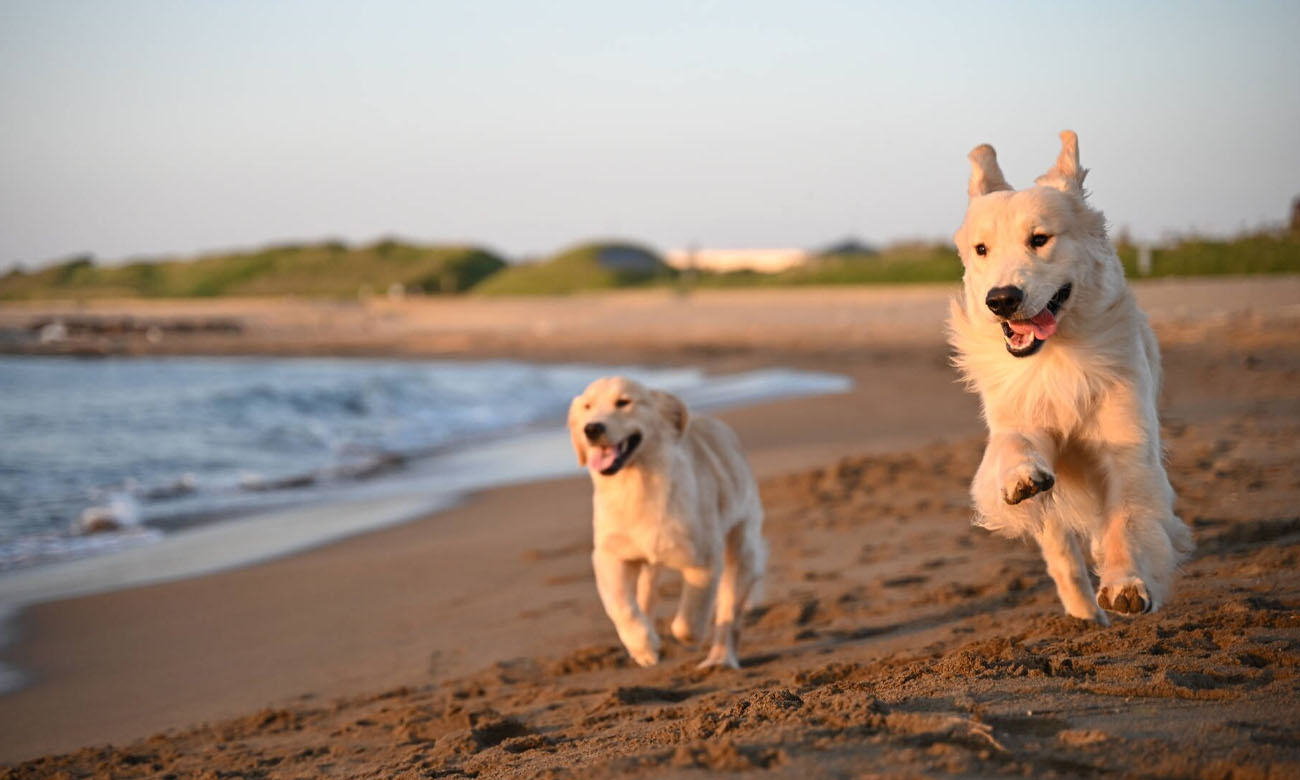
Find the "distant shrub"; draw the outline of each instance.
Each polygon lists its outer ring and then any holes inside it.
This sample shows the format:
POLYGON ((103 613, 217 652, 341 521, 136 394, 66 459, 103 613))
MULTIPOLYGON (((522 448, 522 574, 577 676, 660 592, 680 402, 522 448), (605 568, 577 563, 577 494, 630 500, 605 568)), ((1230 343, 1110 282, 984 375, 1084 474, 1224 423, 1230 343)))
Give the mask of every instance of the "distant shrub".
POLYGON ((572 247, 543 262, 514 265, 497 273, 475 288, 475 292, 490 295, 562 295, 587 290, 619 288, 673 280, 679 274, 656 253, 647 248, 627 242, 591 242, 572 247))
POLYGON ((93 255, 86 254, 73 257, 55 266, 54 273, 54 283, 58 285, 67 285, 75 283, 77 280, 86 278, 89 272, 93 270, 94 266, 93 255))
POLYGON ((820 257, 853 256, 865 256, 878 254, 878 250, 873 246, 855 238, 847 238, 828 246, 814 254, 820 257))
POLYGON ((433 272, 425 275, 414 282, 413 287, 427 294, 452 293, 465 292, 506 267, 505 261, 493 254, 483 250, 475 249, 462 256, 448 260, 433 272))

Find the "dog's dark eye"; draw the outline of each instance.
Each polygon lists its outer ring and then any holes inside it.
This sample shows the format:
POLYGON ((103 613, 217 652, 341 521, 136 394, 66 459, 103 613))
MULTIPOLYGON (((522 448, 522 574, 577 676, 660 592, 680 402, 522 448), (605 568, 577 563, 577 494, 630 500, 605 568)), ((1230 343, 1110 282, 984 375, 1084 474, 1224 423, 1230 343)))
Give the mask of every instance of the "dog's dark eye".
POLYGON ((977 255, 982 257, 987 255, 987 248, 985 244, 982 243, 975 245, 974 249, 977 255))
POLYGON ((1032 247, 1037 248, 1043 247, 1049 241, 1051 237, 1046 234, 1039 233, 1032 234, 1029 242, 1032 247))
POLYGON ((615 408, 622 408, 628 406, 631 402, 631 400, 627 398, 620 398, 615 401, 615 408))
POLYGON ((588 410, 588 412, 591 408, 591 404, 588 402, 583 405, 584 410, 588 410))

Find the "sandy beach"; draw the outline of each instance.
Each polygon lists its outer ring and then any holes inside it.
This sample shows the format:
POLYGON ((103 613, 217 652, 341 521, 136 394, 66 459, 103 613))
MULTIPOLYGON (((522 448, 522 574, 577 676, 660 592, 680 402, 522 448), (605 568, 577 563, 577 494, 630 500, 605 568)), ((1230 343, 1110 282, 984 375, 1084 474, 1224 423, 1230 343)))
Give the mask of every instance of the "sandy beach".
POLYGON ((699 769, 761 773, 775 777, 988 776, 1293 777, 1300 773, 1300 340, 1300 277, 1145 282, 1137 288, 1165 350, 1164 435, 1180 513, 1196 533, 1198 548, 1164 611, 1099 628, 1063 616, 1036 549, 971 528, 966 489, 984 443, 976 400, 957 384, 941 334, 947 287, 622 294, 534 300, 374 301, 367 304, 242 301, 5 305, 0 327, 21 335, 54 318, 134 319, 133 327, 48 341, 16 336, 3 341, 6 352, 85 354, 349 354, 493 356, 705 366, 714 371, 789 365, 843 373, 856 381, 851 393, 749 406, 719 415, 737 429, 760 479, 773 555, 763 603, 746 615, 740 671, 696 672, 701 650, 668 642, 663 663, 650 670, 630 665, 599 605, 590 575, 590 492, 586 476, 488 490, 445 512, 270 562, 193 579, 37 605, 18 615, 0 659, 31 674, 31 685, 0 698, 0 777, 507 777, 700 776, 699 769), (198 320, 238 323, 230 332, 173 327, 198 320))

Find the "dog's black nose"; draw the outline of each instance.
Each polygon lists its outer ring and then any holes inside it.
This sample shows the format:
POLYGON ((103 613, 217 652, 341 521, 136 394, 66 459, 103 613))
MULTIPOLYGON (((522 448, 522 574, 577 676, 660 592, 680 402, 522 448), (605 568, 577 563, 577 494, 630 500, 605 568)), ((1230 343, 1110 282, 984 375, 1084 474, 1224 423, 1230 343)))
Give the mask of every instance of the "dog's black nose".
POLYGON ((986 297, 986 304, 993 313, 1001 317, 1009 317, 1018 310, 1024 299, 1023 291, 1019 288, 1014 286, 1004 286, 990 289, 986 297))
POLYGON ((594 442, 604 435, 606 429, 603 423, 597 422, 586 423, 583 430, 588 440, 594 442))

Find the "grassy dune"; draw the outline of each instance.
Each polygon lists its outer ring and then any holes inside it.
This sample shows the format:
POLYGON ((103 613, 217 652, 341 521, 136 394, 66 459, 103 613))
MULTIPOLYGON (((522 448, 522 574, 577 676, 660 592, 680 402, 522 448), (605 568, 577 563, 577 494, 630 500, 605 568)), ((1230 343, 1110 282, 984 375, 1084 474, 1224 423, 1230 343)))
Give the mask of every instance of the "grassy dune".
POLYGON ((252 251, 207 256, 194 260, 148 261, 109 266, 96 265, 87 258, 75 259, 26 274, 13 272, 0 278, 0 300, 62 298, 264 296, 354 297, 364 289, 381 293, 397 283, 409 290, 432 293, 464 291, 505 266, 504 261, 483 249, 459 246, 422 246, 387 240, 364 247, 350 247, 334 242, 311 245, 283 245, 252 251))
POLYGON ((583 244, 566 250, 546 261, 511 266, 487 279, 474 289, 475 293, 490 295, 561 295, 586 290, 611 289, 653 283, 664 283, 676 277, 677 273, 652 251, 633 244, 610 242, 583 244), (600 261, 601 253, 611 250, 645 254, 656 267, 651 271, 609 268, 600 261))

